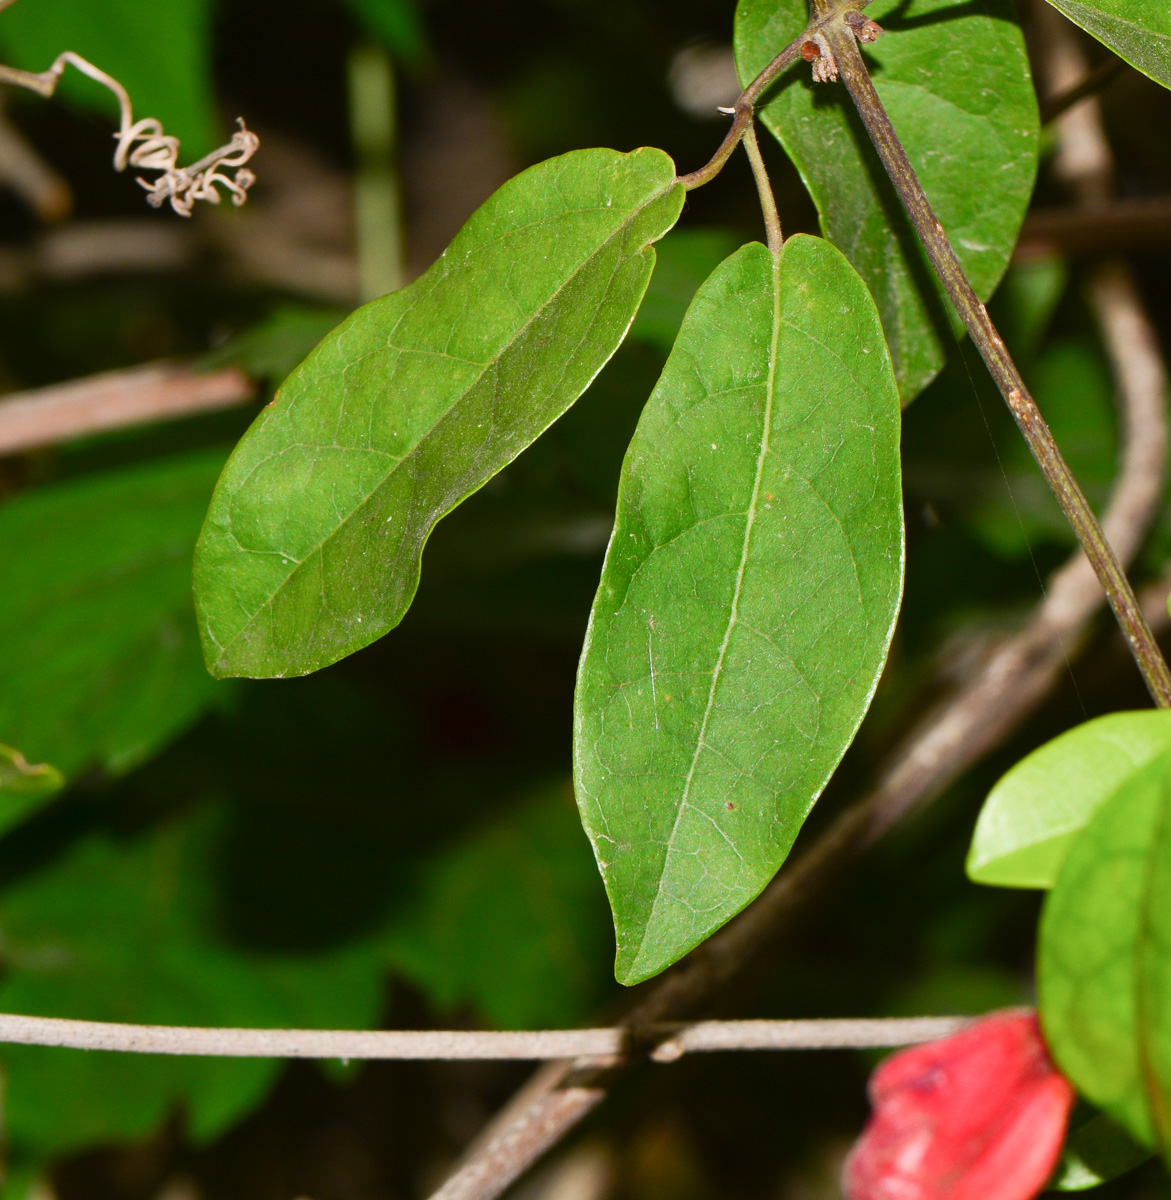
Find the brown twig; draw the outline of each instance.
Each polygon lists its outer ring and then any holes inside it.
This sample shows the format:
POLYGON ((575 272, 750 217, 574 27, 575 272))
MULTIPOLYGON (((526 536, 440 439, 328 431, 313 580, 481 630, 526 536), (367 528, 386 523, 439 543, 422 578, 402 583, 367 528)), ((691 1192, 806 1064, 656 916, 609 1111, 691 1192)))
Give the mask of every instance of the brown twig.
POLYGON ((1040 104, 1040 118, 1042 125, 1046 125, 1085 99, 1096 96, 1118 77, 1126 66, 1124 60, 1112 56, 1086 72, 1079 81, 1070 81, 1063 84, 1062 89, 1054 92, 1040 104))
MULTIPOLYGON (((1041 702, 1067 667, 1104 595, 1087 557, 1079 553, 1050 579, 1046 597, 1023 630, 988 650, 970 678, 913 729, 868 796, 842 814, 811 846, 792 860, 752 906, 661 979, 627 1017, 630 1024, 659 1022, 691 1011, 744 969, 847 864, 1004 740, 1041 702)), ((1119 473, 1102 525, 1122 561, 1129 561, 1144 539, 1162 498, 1167 440, 1166 375, 1154 332, 1133 287, 1122 286, 1115 271, 1107 267, 1091 278, 1090 296, 1115 373, 1122 430, 1119 473)), ((491 1200, 576 1126, 605 1096, 612 1078, 631 1061, 613 1056, 549 1064, 540 1070, 479 1137, 433 1200, 491 1200)), ((1143 590, 1143 611, 1151 622, 1167 627, 1166 599, 1171 580, 1143 590)))
POLYGON ((1089 210, 1078 208, 1043 208, 1034 211, 1026 218, 1014 257, 1022 261, 1059 254, 1082 257, 1112 250, 1171 243, 1171 198, 1115 200, 1089 210))
POLYGON ((244 403, 255 395, 256 384, 234 367, 205 373, 181 366, 153 365, 109 373, 0 398, 0 455, 11 454, 119 428, 214 411, 244 403))
POLYGON ((61 220, 67 216, 72 205, 71 193, 67 183, 36 151, 12 124, 0 107, 0 185, 6 186, 28 206, 40 220, 50 222, 61 220))
POLYGON ((854 30, 843 20, 826 23, 823 34, 861 118, 935 271, 993 377, 1048 484, 1103 585, 1107 598, 1156 705, 1171 708, 1171 672, 1147 624, 1125 573, 1000 336, 966 276, 896 134, 859 51, 854 30))
POLYGON ((698 170, 679 177, 679 181, 689 190, 704 186, 719 174, 752 124, 756 102, 780 75, 801 57, 802 48, 817 30, 819 22, 815 20, 774 58, 743 91, 732 111, 733 123, 723 142, 708 164, 698 170))

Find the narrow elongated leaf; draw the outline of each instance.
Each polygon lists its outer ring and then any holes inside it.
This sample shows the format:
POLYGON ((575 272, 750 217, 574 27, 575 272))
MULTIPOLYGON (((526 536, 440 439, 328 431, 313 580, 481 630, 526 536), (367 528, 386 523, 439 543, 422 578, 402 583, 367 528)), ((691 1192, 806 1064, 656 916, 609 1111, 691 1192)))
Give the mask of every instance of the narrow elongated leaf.
POLYGON ((1129 63, 1164 86, 1171 87, 1171 8, 1161 0, 1058 0, 1049 1, 1072 21, 1108 46, 1129 63))
POLYGON ((1142 1144, 1168 1146, 1171 1136, 1171 752, 1165 752, 1129 780, 1101 807, 1069 850, 1043 911, 1038 959, 1039 1000, 1045 1032, 1056 1061, 1082 1094, 1110 1115, 1142 1144))
POLYGON ((190 555, 224 452, 215 450, 47 487, 0 506, 0 562, 5 563, 5 582, 0 591, 0 739, 16 746, 33 762, 49 761, 69 776, 94 764, 116 773, 132 768, 189 725, 211 701, 216 687, 201 664, 190 586, 190 555))
POLYGON ((1072 841, 1113 793, 1152 760, 1171 748, 1171 712, 1154 710, 1111 714, 1082 724, 1037 749, 1011 769, 992 789, 981 811, 967 861, 967 873, 974 882, 991 885, 1032 888, 1051 888, 1072 841))
POLYGON ((654 266, 653 243, 677 221, 684 195, 668 156, 646 148, 627 155, 607 150, 578 151, 538 165, 509 182, 474 215, 439 261, 411 287, 363 307, 327 338, 293 375, 237 448, 219 483, 196 555, 196 588, 206 659, 214 675, 282 676, 303 674, 332 663, 377 639, 400 621, 416 591, 421 551, 435 523, 518 455, 576 400, 619 345, 636 313, 654 266))
POLYGON ((576 697, 575 766, 579 807, 606 883, 618 933, 617 977, 627 984, 647 978, 676 960, 751 901, 775 873, 863 718, 885 659, 901 595, 903 537, 900 482, 898 396, 873 301, 846 259, 823 240, 797 235, 776 261, 759 243, 746 246, 721 265, 696 295, 666 369, 643 414, 623 469, 616 523, 581 660, 576 697))
MULTIPOLYGON (((866 49, 879 93, 936 212, 977 291, 986 299, 1005 272, 1032 191, 1038 155, 1038 114, 1024 43, 1009 0, 876 0, 865 12, 888 28, 888 35, 866 49)), ((843 250, 867 283, 879 307, 904 402, 909 402, 940 369, 948 353, 947 316, 931 271, 842 85, 814 85, 799 66, 762 110, 763 122, 778 138, 801 173, 818 208, 824 233, 843 250)), ((741 79, 747 83, 802 30, 807 18, 807 0, 740 0, 736 21, 736 52, 741 79)))

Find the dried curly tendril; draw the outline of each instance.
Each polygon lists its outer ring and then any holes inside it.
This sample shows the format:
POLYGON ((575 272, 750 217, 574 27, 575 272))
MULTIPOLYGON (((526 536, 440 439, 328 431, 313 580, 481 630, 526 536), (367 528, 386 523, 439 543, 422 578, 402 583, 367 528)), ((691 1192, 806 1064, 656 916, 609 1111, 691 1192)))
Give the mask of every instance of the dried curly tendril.
MULTIPOLYGON (((259 138, 239 120, 239 127, 229 142, 187 167, 178 167, 179 139, 164 133, 162 124, 153 117, 135 121, 129 95, 118 81, 77 54, 68 51, 61 54, 47 71, 35 74, 0 65, 0 82, 30 89, 47 98, 53 95, 65 68, 70 65, 110 90, 119 101, 120 127, 115 136, 117 142, 113 162, 119 173, 129 168, 158 173, 152 180, 138 175, 137 182, 146 190, 148 203, 157 208, 168 202, 174 211, 187 218, 199 200, 220 204, 222 187, 236 207, 243 204, 256 176, 245 166, 259 147, 259 138)), ((0 0, 0 11, 13 1, 0 0)))

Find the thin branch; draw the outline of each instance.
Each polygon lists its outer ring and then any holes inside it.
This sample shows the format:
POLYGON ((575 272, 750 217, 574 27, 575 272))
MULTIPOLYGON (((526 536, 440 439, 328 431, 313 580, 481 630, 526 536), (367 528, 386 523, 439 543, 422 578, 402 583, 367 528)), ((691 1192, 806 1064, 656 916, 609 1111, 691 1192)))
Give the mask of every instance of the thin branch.
POLYGON ((801 57, 803 47, 816 31, 818 22, 811 22, 805 31, 781 51, 760 73, 742 93, 733 110, 734 118, 732 126, 713 158, 703 168, 678 178, 689 191, 707 184, 721 172, 754 119, 755 104, 776 79, 791 65, 801 57))
MULTIPOLYGON (((868 796, 838 817, 828 830, 788 864, 752 906, 654 984, 626 1020, 634 1025, 679 1017, 706 1002, 774 941, 849 863, 1012 734, 1065 673, 1104 597, 1096 575, 1081 552, 1050 579, 1045 598, 1023 630, 988 650, 968 681, 924 718, 895 753, 868 796)), ((1115 374, 1121 428, 1119 473, 1102 525, 1123 562, 1130 560, 1144 540, 1162 499, 1167 441, 1166 374, 1155 333, 1133 288, 1122 287, 1107 267, 1091 279, 1090 296, 1115 374)), ((433 1200, 493 1200, 603 1100, 611 1083, 632 1061, 615 1056, 547 1064, 484 1130, 433 1200)), ((1143 591, 1144 611, 1151 622, 1167 628, 1170 579, 1143 591)))
POLYGON ((0 107, 0 185, 8 186, 42 221, 55 222, 67 216, 73 202, 68 184, 36 151, 12 124, 0 107))
POLYGON ((152 365, 97 376, 0 398, 0 455, 17 453, 110 430, 223 409, 247 402, 256 394, 256 384, 235 368, 200 373, 188 367, 152 365))
POLYGON ((1067 85, 1065 89, 1045 100, 1040 106, 1040 118, 1042 125, 1047 125, 1083 100, 1097 95, 1108 87, 1122 72, 1126 65, 1125 61, 1115 56, 1105 60, 1092 69, 1079 82, 1067 85))
POLYGON ((671 1063, 687 1053, 742 1050, 812 1050, 897 1047, 934 1040, 962 1029, 972 1018, 950 1017, 760 1021, 715 1021, 690 1024, 664 1024, 635 1031, 626 1027, 522 1032, 459 1031, 333 1031, 178 1027, 82 1021, 0 1014, 0 1043, 132 1053, 212 1057, 251 1057, 368 1060, 542 1060, 577 1055, 607 1055, 625 1052, 634 1041, 657 1047, 652 1060, 671 1063))
POLYGON ((1090 210, 1078 208, 1040 208, 1027 215, 1015 254, 1019 260, 1061 254, 1082 257, 1108 250, 1117 250, 1171 243, 1171 199, 1164 197, 1114 200, 1090 210))
POLYGON ((782 227, 774 195, 765 165, 759 149, 754 123, 750 121, 743 134, 744 145, 750 161, 762 209, 767 236, 768 247, 774 256, 780 255, 784 241, 782 227))
POLYGON ((964 272, 930 204, 896 134, 859 51, 853 30, 844 21, 827 23, 824 33, 836 64, 873 143, 938 276, 993 377, 1046 480, 1103 584, 1107 597, 1155 704, 1171 708, 1171 674, 1120 564, 1009 353, 964 272))

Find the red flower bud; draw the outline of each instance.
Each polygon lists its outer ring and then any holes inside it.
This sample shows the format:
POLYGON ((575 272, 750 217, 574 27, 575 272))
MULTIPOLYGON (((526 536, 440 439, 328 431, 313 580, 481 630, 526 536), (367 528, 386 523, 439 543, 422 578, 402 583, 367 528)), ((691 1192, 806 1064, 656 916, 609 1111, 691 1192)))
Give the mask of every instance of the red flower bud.
POLYGON ((903 1051, 884 1061, 874 1073, 868 1088, 874 1113, 846 1163, 843 1184, 848 1200, 1030 1200, 1042 1190, 1058 1162, 1075 1093, 1050 1060, 1034 1013, 1006 1012, 988 1016, 953 1036, 903 1051))

